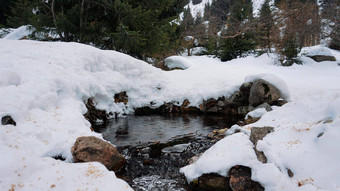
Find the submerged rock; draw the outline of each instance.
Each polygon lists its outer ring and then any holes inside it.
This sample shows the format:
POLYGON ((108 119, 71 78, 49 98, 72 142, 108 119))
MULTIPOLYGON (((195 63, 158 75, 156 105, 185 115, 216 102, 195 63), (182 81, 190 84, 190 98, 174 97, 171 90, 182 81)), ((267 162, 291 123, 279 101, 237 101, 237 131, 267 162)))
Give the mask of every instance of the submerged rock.
POLYGON ((126 160, 118 151, 113 145, 105 141, 93 136, 89 136, 91 137, 81 137, 77 138, 77 139, 71 150, 74 162, 99 162, 106 166, 107 169, 116 171, 120 169, 126 164, 126 160))
POLYGON ((12 125, 16 126, 16 123, 11 116, 4 116, 3 118, 2 116, 1 124, 4 125, 12 125))
POLYGON ((271 104, 281 98, 281 92, 275 86, 264 80, 260 79, 255 81, 254 82, 252 86, 251 86, 249 98, 249 104, 252 106, 256 107, 261 104, 265 102, 266 102, 269 104, 271 104))

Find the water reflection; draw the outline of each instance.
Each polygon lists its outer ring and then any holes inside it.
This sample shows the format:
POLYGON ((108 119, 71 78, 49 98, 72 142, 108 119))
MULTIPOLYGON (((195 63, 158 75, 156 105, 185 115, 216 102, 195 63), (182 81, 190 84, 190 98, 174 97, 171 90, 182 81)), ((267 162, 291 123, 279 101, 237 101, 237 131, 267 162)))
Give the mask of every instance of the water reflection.
POLYGON ((193 134, 206 135, 210 133, 215 129, 225 128, 230 126, 228 120, 221 116, 194 116, 190 115, 178 116, 167 115, 169 116, 152 115, 150 116, 129 116, 122 118, 117 118, 112 120, 103 128, 95 128, 97 132, 101 133, 105 139, 118 146, 130 146, 152 142, 158 142, 165 143, 170 141, 175 137, 179 135, 191 135, 193 134))

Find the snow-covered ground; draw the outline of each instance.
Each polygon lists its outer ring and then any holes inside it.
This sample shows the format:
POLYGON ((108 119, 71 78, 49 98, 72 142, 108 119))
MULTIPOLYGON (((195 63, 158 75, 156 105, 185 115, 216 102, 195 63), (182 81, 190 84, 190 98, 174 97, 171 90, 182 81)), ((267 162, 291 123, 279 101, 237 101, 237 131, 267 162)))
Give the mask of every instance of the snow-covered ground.
MULTIPOLYGON (((130 190, 130 187, 99 163, 73 164, 70 149, 78 136, 102 136, 91 131, 89 122, 84 119, 83 115, 86 111, 84 103, 89 97, 94 97, 98 108, 119 113, 133 113, 133 108, 148 105, 152 102, 157 107, 165 102, 190 100, 191 104, 197 106, 205 99, 231 95, 244 82, 252 78, 274 76, 269 79, 280 79, 280 89, 287 89, 290 93, 290 102, 282 107, 264 114, 261 120, 251 126, 273 126, 275 131, 258 144, 268 158, 268 165, 258 162, 248 138, 250 126, 243 127, 234 126, 233 130, 240 128, 242 133, 230 135, 210 149, 195 163, 182 169, 189 181, 203 173, 216 172, 224 175, 232 165, 239 164, 250 166, 253 170, 252 178, 258 181, 269 190, 297 190, 299 181, 305 184, 298 189, 311 190, 315 189, 334 190, 339 189, 340 183, 339 167, 340 155, 336 150, 340 145, 340 74, 340 68, 336 62, 317 63, 306 57, 301 58, 305 64, 285 67, 275 65, 272 56, 264 55, 257 57, 250 56, 227 62, 205 56, 196 56, 180 59, 188 69, 164 72, 143 62, 118 52, 100 50, 90 46, 74 43, 57 43, 9 40, 0 40, 0 118, 10 114, 18 125, 0 125, 0 149, 3 153, 0 158, 0 190, 7 190, 13 187, 16 190, 47 190, 55 188, 59 190, 96 190, 130 190), (127 106, 112 101, 115 94, 126 90, 129 100, 127 106), (50 158, 61 154, 67 161, 60 161, 50 158), (286 174, 286 168, 291 169, 295 175, 290 179, 286 174), (323 131, 323 136, 316 138, 323 131)), ((340 52, 331 51, 340 61, 340 52)))

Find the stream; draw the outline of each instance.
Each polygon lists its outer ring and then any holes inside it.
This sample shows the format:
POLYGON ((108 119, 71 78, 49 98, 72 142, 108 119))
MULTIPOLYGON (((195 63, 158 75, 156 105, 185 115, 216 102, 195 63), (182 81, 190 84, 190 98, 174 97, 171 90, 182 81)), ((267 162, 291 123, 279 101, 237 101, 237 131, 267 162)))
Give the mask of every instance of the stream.
POLYGON ((229 121, 221 116, 193 115, 186 115, 176 116, 168 115, 164 116, 160 115, 152 115, 150 116, 128 116, 121 118, 117 118, 110 120, 105 126, 96 126, 95 131, 101 133, 105 139, 109 141, 117 147, 119 151, 127 160, 126 167, 115 174, 126 181, 127 181, 134 190, 139 191, 183 191, 190 190, 183 175, 179 173, 179 169, 184 166, 189 164, 192 157, 199 155, 212 146, 217 141, 206 136, 212 134, 212 130, 230 127, 229 121))

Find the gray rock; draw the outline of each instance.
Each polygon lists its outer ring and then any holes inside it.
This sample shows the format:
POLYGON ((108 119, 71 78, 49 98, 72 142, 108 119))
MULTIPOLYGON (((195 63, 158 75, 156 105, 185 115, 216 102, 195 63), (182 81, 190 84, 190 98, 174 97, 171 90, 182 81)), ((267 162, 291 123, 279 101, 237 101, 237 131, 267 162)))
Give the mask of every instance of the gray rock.
POLYGON ((243 94, 241 91, 238 91, 234 92, 227 100, 226 98, 225 104, 228 106, 244 106, 248 105, 248 95, 243 94))
POLYGON ((263 108, 266 109, 267 113, 268 112, 273 110, 269 104, 265 102, 265 103, 262 104, 256 107, 255 109, 263 108))
POLYGON ((258 151, 256 147, 259 140, 263 140, 263 139, 267 134, 271 133, 274 129, 273 127, 252 127, 251 129, 250 140, 254 145, 254 149, 258 160, 263 163, 267 163, 267 159, 263 152, 262 151, 258 151))
POLYGON ((308 56, 317 62, 330 61, 336 61, 336 58, 333 56, 318 55, 313 55, 315 56, 308 56))
POLYGON ((12 125, 16 126, 16 123, 11 116, 4 116, 3 118, 2 116, 1 124, 4 125, 12 125))
POLYGON ((73 161, 76 162, 99 162, 106 166, 107 169, 116 171, 123 167, 126 163, 126 160, 118 151, 113 145, 105 141, 93 136, 89 136, 91 137, 81 137, 77 138, 77 139, 71 150, 73 157, 73 161))
POLYGON ((265 102, 269 103, 267 104, 271 104, 275 101, 278 100, 281 96, 281 92, 275 86, 264 80, 260 79, 255 81, 254 82, 252 86, 251 86, 249 98, 249 104, 255 107, 265 102))
POLYGON ((241 88, 239 88, 242 93, 248 95, 250 94, 250 90, 252 85, 253 85, 253 82, 246 82, 248 83, 244 83, 239 87, 241 88))

